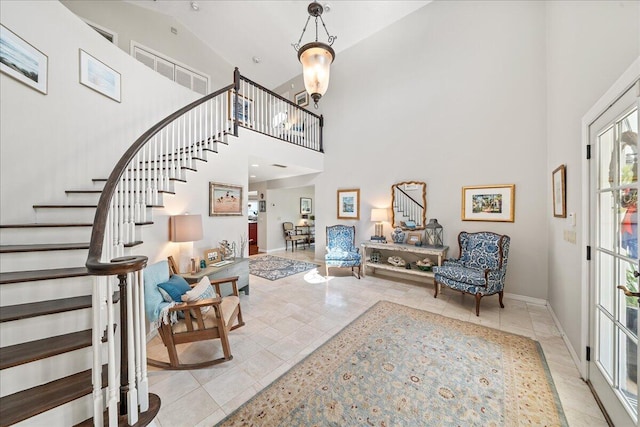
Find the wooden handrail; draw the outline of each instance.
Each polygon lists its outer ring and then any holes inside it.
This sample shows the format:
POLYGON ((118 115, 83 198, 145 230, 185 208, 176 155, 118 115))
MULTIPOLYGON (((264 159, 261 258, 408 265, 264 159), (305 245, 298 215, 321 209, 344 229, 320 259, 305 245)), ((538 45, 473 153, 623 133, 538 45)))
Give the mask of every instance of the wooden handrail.
POLYGON ((111 173, 102 191, 94 218, 89 250, 86 266, 90 274, 99 276, 124 274, 142 269, 146 264, 146 257, 131 257, 115 260, 109 263, 104 263, 100 261, 102 255, 106 224, 110 204, 116 188, 120 179, 130 163, 145 144, 162 129, 179 117, 201 104, 234 88, 236 83, 229 85, 187 105, 161 120, 140 136, 122 156, 111 173))

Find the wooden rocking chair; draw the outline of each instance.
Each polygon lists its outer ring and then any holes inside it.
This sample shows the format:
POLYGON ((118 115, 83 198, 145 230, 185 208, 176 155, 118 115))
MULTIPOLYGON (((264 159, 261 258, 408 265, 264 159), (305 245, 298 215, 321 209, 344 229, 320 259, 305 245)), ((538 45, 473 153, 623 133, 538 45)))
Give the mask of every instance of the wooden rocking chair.
MULTIPOLYGON (((231 352, 228 336, 229 332, 244 325, 241 309, 237 284, 238 276, 215 280, 211 280, 211 284, 215 289, 217 295, 221 294, 220 285, 224 283, 231 283, 233 290, 232 295, 222 298, 218 297, 189 302, 178 303, 168 309, 168 315, 171 319, 177 311, 184 315, 178 317, 177 323, 164 323, 161 318, 157 320, 159 334, 167 350, 170 363, 150 358, 146 359, 149 365, 166 369, 197 369, 221 363, 233 359, 231 352), (211 360, 188 364, 180 363, 176 346, 182 344, 213 339, 220 339, 223 353, 223 357, 211 360), (201 313, 202 307, 212 307, 205 313, 201 313)), ((145 303, 148 316, 150 307, 158 298, 157 284, 169 279, 172 259, 168 262, 164 261, 145 268, 145 303), (166 276, 161 271, 162 269, 166 269, 166 276)), ((151 308, 155 314, 161 310, 151 308)))

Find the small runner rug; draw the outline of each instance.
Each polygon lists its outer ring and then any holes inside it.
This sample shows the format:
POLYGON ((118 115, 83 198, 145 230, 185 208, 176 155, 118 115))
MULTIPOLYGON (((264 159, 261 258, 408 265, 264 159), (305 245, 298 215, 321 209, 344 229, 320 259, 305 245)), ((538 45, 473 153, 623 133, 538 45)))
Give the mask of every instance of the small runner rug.
POLYGON ((563 426, 567 423, 539 343, 528 338, 449 318, 382 300, 217 425, 222 426, 512 426, 518 425, 563 426))
POLYGON ((273 256, 267 255, 262 256, 250 259, 249 264, 250 274, 271 280, 277 280, 295 274, 313 269, 319 267, 316 264, 273 256))

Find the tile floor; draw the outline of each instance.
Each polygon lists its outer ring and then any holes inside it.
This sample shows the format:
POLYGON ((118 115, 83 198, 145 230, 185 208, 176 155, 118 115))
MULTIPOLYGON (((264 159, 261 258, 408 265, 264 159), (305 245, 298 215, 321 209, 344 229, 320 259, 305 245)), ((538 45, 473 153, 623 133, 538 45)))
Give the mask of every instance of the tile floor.
MULTIPOLYGON (((210 368, 188 371, 166 371, 149 368, 150 390, 162 398, 162 406, 155 425, 162 427, 212 426, 257 393, 378 301, 382 299, 533 338, 541 343, 570 426, 607 426, 606 422, 587 386, 581 379, 577 370, 547 308, 543 306, 505 298, 505 308, 500 310, 497 297, 488 297, 482 300, 480 317, 474 316, 474 298, 445 289, 437 298, 433 299, 433 286, 401 281, 382 276, 368 276, 360 280, 349 275, 349 269, 331 269, 328 282, 323 276, 324 267, 271 282, 255 276, 250 277, 250 296, 241 295, 241 304, 246 325, 232 332, 230 339, 234 360, 210 368)), ((191 344, 183 356, 186 363, 187 357, 210 356, 212 351, 221 354, 219 346, 208 343, 191 344)), ((312 249, 270 254, 314 262, 312 249)), ((166 351, 157 336, 149 343, 148 352, 151 357, 166 358, 166 351)))

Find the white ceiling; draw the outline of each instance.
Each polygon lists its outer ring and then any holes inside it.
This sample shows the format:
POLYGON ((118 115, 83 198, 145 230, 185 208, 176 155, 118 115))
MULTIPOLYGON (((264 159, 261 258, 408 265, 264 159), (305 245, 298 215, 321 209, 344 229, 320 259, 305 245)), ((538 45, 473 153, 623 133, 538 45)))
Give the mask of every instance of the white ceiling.
MULTIPOLYGON (((301 73, 301 67, 292 43, 298 42, 308 16, 307 7, 310 1, 294 0, 271 1, 217 0, 195 0, 200 10, 196 11, 191 7, 192 0, 125 0, 131 3, 173 17, 209 46, 214 51, 241 70, 242 74, 268 88, 275 88, 301 73), (253 57, 260 57, 260 63, 254 63, 253 57)), ((427 0, 356 1, 350 0, 329 0, 320 2, 325 8, 323 18, 330 35, 337 37, 333 45, 336 55, 335 61, 339 61, 341 52, 431 2, 427 0)), ((274 160, 251 158, 249 163, 250 183, 290 177, 314 172, 289 163, 285 169, 272 166, 274 160), (260 167, 251 167, 257 163, 260 167)), ((315 29, 312 18, 300 45, 315 39, 315 29)), ((319 23, 318 40, 327 42, 326 34, 319 23)))
MULTIPOLYGON (((199 7, 198 12, 192 9, 190 0, 126 0, 130 3, 173 17, 234 66, 238 67, 245 76, 269 88, 274 88, 302 73, 295 49, 290 45, 298 41, 308 16, 307 7, 310 1, 294 0, 273 1, 213 0, 195 0, 199 7), (260 57, 260 64, 253 63, 252 57, 260 57)), ((340 52, 386 27, 430 2, 430 0, 355 1, 349 0, 327 0, 319 3, 330 6, 330 11, 322 14, 329 34, 338 37, 332 46, 336 52, 336 62, 340 57, 340 52)), ((301 44, 315 39, 315 30, 311 20, 301 44)), ((326 34, 319 23, 318 40, 326 42, 326 34)))

